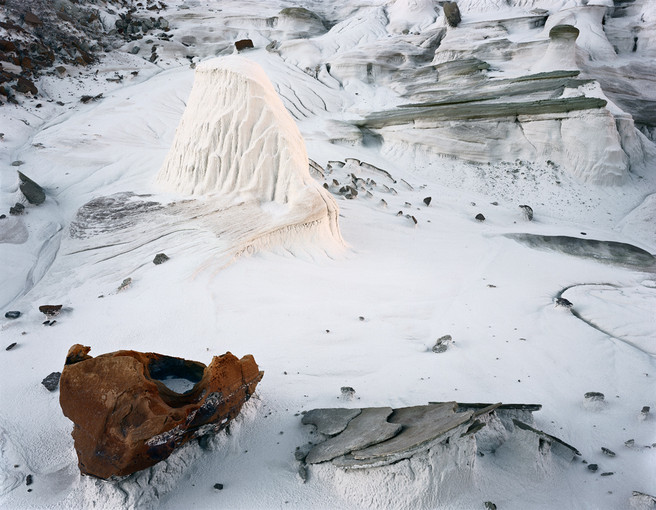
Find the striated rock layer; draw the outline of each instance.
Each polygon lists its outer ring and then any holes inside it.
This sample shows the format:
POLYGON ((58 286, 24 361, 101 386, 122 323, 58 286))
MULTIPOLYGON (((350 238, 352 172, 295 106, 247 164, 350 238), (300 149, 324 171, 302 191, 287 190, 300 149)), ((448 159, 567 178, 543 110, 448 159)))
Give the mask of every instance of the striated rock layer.
POLYGON ((166 458, 177 448, 193 438, 221 430, 238 414, 244 402, 249 399, 263 375, 250 354, 239 359, 230 353, 215 357, 209 365, 154 353, 144 353, 133 351, 118 351, 93 358, 87 354, 91 348, 76 344, 70 348, 60 380, 60 404, 64 414, 74 422, 73 436, 81 473, 105 479, 114 476, 124 476, 149 467, 166 458), (183 379, 195 385, 184 393, 178 393, 168 388, 162 381, 173 378, 183 379))

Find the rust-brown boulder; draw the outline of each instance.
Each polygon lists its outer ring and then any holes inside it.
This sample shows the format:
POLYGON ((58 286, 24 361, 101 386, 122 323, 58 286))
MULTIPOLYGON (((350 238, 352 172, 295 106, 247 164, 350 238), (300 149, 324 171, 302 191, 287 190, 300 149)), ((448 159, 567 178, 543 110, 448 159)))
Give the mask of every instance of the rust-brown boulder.
POLYGON ((144 353, 133 351, 118 351, 94 357, 87 355, 91 348, 76 344, 70 348, 60 380, 60 404, 64 414, 74 422, 73 436, 81 473, 105 479, 114 476, 124 476, 149 467, 166 458, 178 447, 193 438, 220 431, 238 414, 244 402, 248 400, 263 375, 250 354, 239 359, 230 353, 214 357, 209 366, 196 362, 154 353, 144 353), (186 379, 195 384, 190 390, 182 394, 172 391, 161 381, 170 377, 186 379))

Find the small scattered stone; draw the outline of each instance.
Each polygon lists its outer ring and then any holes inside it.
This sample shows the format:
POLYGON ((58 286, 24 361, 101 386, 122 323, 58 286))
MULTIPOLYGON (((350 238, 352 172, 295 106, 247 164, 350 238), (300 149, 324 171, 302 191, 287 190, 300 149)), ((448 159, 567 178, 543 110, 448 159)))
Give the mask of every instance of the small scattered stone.
POLYGON ((6 347, 6 351, 8 351, 14 348, 17 344, 15 341, 14 343, 12 343, 6 347))
POLYGON ((497 508, 497 507, 494 503, 490 501, 486 501, 485 503, 484 501, 484 508, 487 510, 496 510, 497 508))
POLYGON ((365 317, 363 316, 359 316, 359 321, 365 321, 365 317))
POLYGON ((614 457, 617 455, 613 451, 605 447, 601 447, 601 451, 605 454, 610 457, 614 457))
POLYGON ((646 420, 649 416, 650 412, 650 406, 643 406, 640 413, 640 417, 642 420, 646 420))
POLYGON ((534 215, 533 210, 530 206, 526 205, 519 205, 519 206, 523 211, 525 219, 529 221, 532 221, 534 215))
POLYGON ((341 387, 341 391, 342 397, 348 400, 353 398, 355 394, 355 392, 354 388, 346 386, 342 386, 344 387, 341 387))
POLYGON ((153 262, 155 265, 159 265, 169 260, 171 258, 167 256, 167 255, 163 253, 158 253, 154 258, 153 262))
POLYGON ((32 484, 33 482, 33 476, 30 474, 29 473, 26 477, 26 486, 28 486, 32 484))
POLYGON ((10 215, 14 215, 14 216, 23 214, 25 207, 24 205, 20 203, 16 203, 13 207, 10 207, 9 212, 10 215))
POLYGON ((48 317, 53 317, 57 316, 60 312, 62 308, 62 307, 61 303, 60 305, 43 305, 39 306, 39 311, 43 313, 48 317))
POLYGON ((634 439, 630 439, 626 441, 625 441, 624 445, 627 447, 632 448, 635 446, 635 441, 634 439))
POLYGON ((453 342, 452 335, 444 335, 437 340, 435 344, 432 348, 432 352, 437 353, 442 353, 446 351, 453 342))
POLYGON ((20 160, 16 160, 11 163, 11 166, 17 167, 18 166, 22 166, 24 163, 24 161, 20 160))
POLYGON ((605 397, 603 393, 597 392, 589 392, 585 393, 584 398, 588 401, 604 401, 605 397))
POLYGON ((475 217, 475 219, 482 222, 483 220, 484 222, 486 218, 485 217, 482 213, 478 213, 475 217))
POLYGON ((214 489, 219 491, 223 490, 224 486, 224 485, 220 483, 215 483, 213 487, 214 489))
POLYGON ((20 317, 21 316, 21 312, 19 311, 9 311, 5 313, 5 318, 12 319, 16 319, 20 317))
POLYGON ((432 200, 432 197, 429 196, 424 198, 423 201, 426 206, 429 206, 432 200))
POLYGON ((129 278, 124 279, 120 286, 119 285, 118 290, 119 292, 125 290, 131 286, 132 282, 132 278, 131 277, 127 277, 129 278))
POLYGON ((304 484, 307 480, 308 476, 307 468, 305 465, 301 464, 298 469, 297 472, 300 478, 303 482, 304 484))
POLYGON ((573 307, 573 303, 571 302, 565 298, 560 297, 555 299, 555 305, 561 307, 568 308, 568 309, 573 307))
POLYGON ((210 442, 211 436, 208 434, 207 434, 200 436, 198 439, 198 443, 202 450, 209 450, 210 448, 210 442))
POLYGON ((59 381, 61 376, 61 372, 53 372, 42 380, 42 384, 51 392, 56 390, 59 384, 59 381))
POLYGON ((299 461, 300 462, 304 461, 307 456, 308 451, 303 450, 299 448, 294 453, 295 460, 299 461))
POLYGON ((598 469, 598 465, 596 464, 589 464, 587 467, 587 469, 593 472, 596 472, 598 469))
POLYGON ((235 42, 235 48, 239 51, 250 48, 254 48, 253 41, 250 39, 244 39, 235 42))
POLYGON ((604 472, 599 476, 610 476, 614 475, 614 472, 604 472))

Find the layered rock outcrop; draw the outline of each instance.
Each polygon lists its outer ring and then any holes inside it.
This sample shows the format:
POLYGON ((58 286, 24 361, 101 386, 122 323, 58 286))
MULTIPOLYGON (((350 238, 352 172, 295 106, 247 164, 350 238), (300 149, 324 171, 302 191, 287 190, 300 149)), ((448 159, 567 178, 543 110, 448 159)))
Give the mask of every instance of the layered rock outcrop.
POLYGON ((193 438, 221 430, 238 414, 244 402, 249 399, 263 375, 250 354, 239 359, 230 353, 215 357, 209 365, 154 353, 144 353, 133 351, 118 351, 94 357, 87 355, 91 348, 76 344, 70 348, 60 380, 60 402, 64 415, 74 422, 73 436, 81 473, 101 478, 128 475, 153 465, 169 456, 174 450, 193 438), (169 379, 182 379, 194 384, 192 388, 182 394, 172 390, 164 383, 169 379))
POLYGON ((193 87, 170 150, 158 175, 158 183, 168 190, 195 196, 211 196, 226 212, 226 222, 229 210, 253 221, 251 237, 253 241, 269 242, 272 233, 284 244, 294 243, 301 235, 309 233, 313 240, 320 236, 325 244, 342 243, 337 220, 338 208, 333 198, 311 178, 305 143, 295 123, 262 68, 254 62, 242 57, 232 56, 206 61, 197 68, 193 87))

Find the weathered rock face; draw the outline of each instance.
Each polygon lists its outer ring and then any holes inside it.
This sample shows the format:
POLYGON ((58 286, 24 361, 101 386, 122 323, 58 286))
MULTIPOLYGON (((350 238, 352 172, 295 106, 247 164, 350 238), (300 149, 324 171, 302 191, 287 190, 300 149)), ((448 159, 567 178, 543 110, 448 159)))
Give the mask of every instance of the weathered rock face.
POLYGON ((105 479, 114 476, 124 476, 149 467, 166 458, 177 448, 193 438, 221 430, 238 414, 244 402, 248 400, 263 375, 250 354, 239 359, 230 353, 215 357, 209 365, 154 353, 144 353, 133 351, 118 351, 93 358, 87 354, 91 348, 76 344, 70 348, 60 380, 60 404, 64 414, 74 422, 73 436, 81 473, 105 479), (177 393, 166 386, 163 381, 169 379, 185 379, 195 385, 184 393, 177 393))

